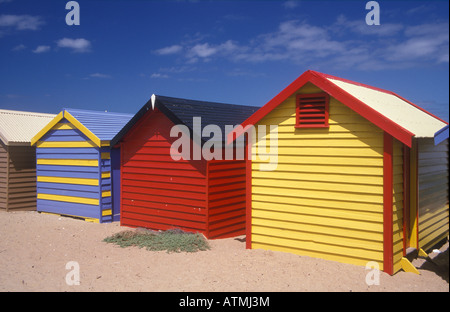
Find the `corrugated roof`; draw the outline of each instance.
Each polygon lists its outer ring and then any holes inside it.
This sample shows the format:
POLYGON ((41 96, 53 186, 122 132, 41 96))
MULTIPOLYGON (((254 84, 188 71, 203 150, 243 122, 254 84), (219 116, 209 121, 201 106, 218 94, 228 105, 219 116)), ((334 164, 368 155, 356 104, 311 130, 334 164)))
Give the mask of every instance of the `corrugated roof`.
POLYGON ((0 139, 7 145, 29 145, 33 137, 46 125, 57 115, 51 114, 39 113, 23 111, 10 110, 0 109, 0 139))
POLYGON ((108 141, 112 139, 126 124, 133 116, 132 114, 109 112, 74 109, 69 108, 64 110, 68 112, 102 141, 108 141))
MULTIPOLYGON (((212 102, 193 100, 163 96, 154 95, 154 108, 158 108, 165 114, 176 124, 183 124, 193 131, 193 117, 201 117, 201 123, 202 127, 209 125, 216 125, 221 128, 223 134, 225 135, 225 125, 235 126, 240 124, 251 115, 258 110, 259 107, 242 105, 212 102)), ((131 129, 133 125, 137 123, 140 118, 144 116, 147 111, 153 109, 152 101, 150 99, 117 135, 110 143, 115 144, 131 129)), ((196 133, 199 138, 201 134, 196 133)))
POLYGON ((191 129, 193 128, 193 117, 201 117, 202 126, 209 125, 218 125, 224 134, 226 124, 227 125, 237 126, 256 111, 259 107, 240 105, 192 100, 161 96, 157 96, 155 107, 160 107, 162 105, 169 110, 179 119, 181 123, 187 126, 191 129))
POLYGON ((395 94, 347 82, 340 80, 330 78, 326 78, 330 81, 356 98, 407 130, 414 134, 417 138, 433 137, 436 132, 447 125, 443 122, 424 111, 406 101, 395 94))

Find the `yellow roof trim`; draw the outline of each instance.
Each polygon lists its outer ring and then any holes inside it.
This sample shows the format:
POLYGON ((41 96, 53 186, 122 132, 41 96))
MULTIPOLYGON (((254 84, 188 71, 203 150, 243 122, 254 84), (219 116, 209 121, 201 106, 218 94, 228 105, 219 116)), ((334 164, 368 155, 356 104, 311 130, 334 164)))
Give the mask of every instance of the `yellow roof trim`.
POLYGON ((63 112, 61 112, 55 117, 43 128, 31 139, 31 147, 51 129, 58 123, 63 119, 63 112))
POLYGON ((64 118, 65 118, 71 123, 79 130, 90 139, 99 147, 101 147, 101 140, 87 128, 74 117, 68 112, 66 111, 64 111, 64 118))

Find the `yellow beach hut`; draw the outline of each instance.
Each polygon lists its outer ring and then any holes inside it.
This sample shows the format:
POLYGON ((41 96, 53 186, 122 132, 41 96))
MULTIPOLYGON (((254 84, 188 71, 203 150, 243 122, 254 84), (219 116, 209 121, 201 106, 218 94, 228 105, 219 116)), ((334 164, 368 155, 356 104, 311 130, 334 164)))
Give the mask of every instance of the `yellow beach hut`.
POLYGON ((268 135, 255 135, 251 149, 252 159, 248 161, 248 188, 246 222, 246 248, 260 248, 287 252, 364 266, 370 261, 376 261, 382 271, 393 274, 401 269, 417 271, 406 258, 407 251, 414 249, 423 253, 439 241, 447 237, 449 232, 448 187, 448 123, 392 92, 314 71, 307 71, 241 124, 229 141, 247 132, 252 125, 256 133, 266 126, 268 135), (261 168, 270 160, 259 156, 269 145, 271 140, 277 143, 277 162, 275 167, 269 170, 261 168))

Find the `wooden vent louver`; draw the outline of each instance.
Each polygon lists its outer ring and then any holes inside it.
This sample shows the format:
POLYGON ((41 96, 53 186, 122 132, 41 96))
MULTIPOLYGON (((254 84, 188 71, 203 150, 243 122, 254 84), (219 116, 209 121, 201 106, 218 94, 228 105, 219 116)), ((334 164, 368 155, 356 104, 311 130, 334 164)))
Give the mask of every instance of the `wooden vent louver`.
POLYGON ((329 127, 328 118, 329 97, 327 93, 318 93, 314 94, 301 94, 297 95, 296 110, 296 128, 320 128, 329 127))

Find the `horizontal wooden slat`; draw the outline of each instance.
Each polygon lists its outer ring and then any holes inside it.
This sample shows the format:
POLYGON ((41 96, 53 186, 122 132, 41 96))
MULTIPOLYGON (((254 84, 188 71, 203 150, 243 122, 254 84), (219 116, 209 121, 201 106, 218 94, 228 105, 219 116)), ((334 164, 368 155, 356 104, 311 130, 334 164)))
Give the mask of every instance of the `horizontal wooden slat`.
POLYGON ((206 215, 197 213, 196 208, 191 208, 183 207, 186 209, 181 209, 173 210, 175 209, 168 210, 159 208, 155 208, 150 205, 147 207, 142 207, 128 204, 123 206, 125 210, 132 213, 145 215, 149 217, 152 216, 162 217, 170 219, 178 219, 187 220, 195 222, 206 222, 206 215))
POLYGON ((267 211, 292 213, 300 215, 305 215, 337 219, 345 219, 354 220, 362 222, 366 221, 371 222, 376 222, 381 223, 383 214, 380 212, 369 212, 363 209, 359 210, 352 210, 332 208, 328 207, 308 206, 301 202, 296 205, 292 204, 262 202, 258 201, 254 201, 253 204, 254 209, 267 210, 267 211))
POLYGON ((253 236, 253 241, 257 242, 261 241, 267 244, 276 245, 284 247, 293 248, 312 251, 319 253, 325 254, 346 255, 351 255, 355 258, 366 259, 366 262, 370 260, 375 261, 382 261, 382 252, 353 248, 337 246, 332 246, 328 244, 325 244, 312 241, 304 241, 297 238, 293 239, 289 239, 280 237, 266 235, 256 234, 256 232, 253 236))
MULTIPOLYGON (((364 166, 331 165, 324 165, 302 164, 295 164, 281 163, 279 162, 276 167, 276 173, 283 172, 283 174, 289 175, 292 173, 320 173, 341 174, 354 175, 355 177, 366 176, 382 176, 382 168, 371 166, 364 167, 364 166)), ((267 163, 256 160, 252 161, 252 171, 259 171, 259 167, 260 163, 267 163)))
POLYGON ((47 194, 38 193, 37 196, 38 199, 67 202, 85 204, 94 205, 98 205, 99 203, 99 199, 87 198, 70 196, 47 194))
POLYGON ((383 197, 379 195, 367 194, 361 194, 349 192, 344 193, 342 192, 336 192, 316 190, 306 190, 308 189, 295 190, 287 188, 283 188, 252 186, 253 194, 270 195, 281 197, 285 196, 288 197, 293 197, 299 200, 303 198, 317 198, 333 200, 338 200, 350 202, 374 203, 383 203, 383 197))
POLYGON ((278 152, 282 155, 294 155, 317 156, 342 156, 375 157, 381 156, 384 150, 380 147, 376 148, 354 148, 348 147, 334 148, 325 146, 314 148, 305 146, 286 146, 281 149, 279 145, 278 152))
POLYGON ((162 189, 164 188, 156 189, 148 188, 144 186, 133 186, 123 185, 123 193, 125 194, 129 193, 145 195, 152 195, 163 196, 174 197, 184 199, 201 200, 205 200, 205 190, 202 188, 198 188, 196 192, 184 190, 179 188, 175 190, 169 189, 162 189))
POLYGON ((289 180, 279 179, 275 180, 271 179, 263 179, 259 178, 253 180, 253 186, 272 187, 287 187, 300 190, 298 191, 300 196, 304 194, 301 190, 324 190, 348 193, 358 193, 379 194, 382 190, 382 186, 374 186, 358 184, 346 183, 340 183, 342 182, 334 183, 327 182, 325 181, 319 182, 312 180, 307 181, 295 180, 289 180))
POLYGON ((75 178, 55 177, 41 176, 37 176, 37 181, 40 182, 62 183, 70 184, 91 185, 99 185, 99 183, 98 179, 75 178))
POLYGON ((57 142, 53 141, 49 142, 38 141, 36 144, 37 149, 38 148, 60 148, 58 147, 65 148, 77 148, 92 147, 96 147, 95 143, 91 141, 77 141, 69 142, 71 141, 57 142))
MULTIPOLYGON (((206 215, 206 208, 198 208, 200 207, 191 205, 177 204, 173 203, 169 205, 165 202, 161 201, 162 202, 143 200, 123 198, 123 205, 126 205, 128 207, 147 209, 152 209, 170 211, 185 213, 191 214, 206 215)), ((159 200, 156 197, 155 200, 159 200)))
POLYGON ((205 192, 204 186, 202 185, 191 184, 192 179, 190 180, 177 179, 176 178, 177 182, 170 181, 166 180, 167 181, 161 181, 164 179, 159 179, 160 181, 150 180, 150 179, 145 180, 141 179, 134 179, 127 175, 122 178, 122 186, 131 186, 149 188, 155 189, 181 191, 203 193, 205 192))
POLYGON ((207 225, 203 222, 195 222, 184 219, 167 218, 156 216, 151 216, 143 214, 136 214, 132 212, 126 210, 122 212, 123 214, 122 219, 128 220, 132 219, 139 220, 149 228, 155 228, 164 229, 177 228, 201 231, 205 231, 207 225))
POLYGON ((98 165, 98 160, 96 159, 37 159, 37 164, 40 165, 56 165, 65 166, 63 165, 72 166, 82 166, 97 167, 98 165))
POLYGON ((191 168, 179 168, 175 165, 170 169, 164 169, 158 168, 158 163, 151 164, 142 165, 138 164, 133 164, 133 166, 129 165, 123 167, 123 173, 134 173, 151 174, 165 176, 175 176, 184 177, 203 178, 205 177, 205 173, 195 170, 191 168))
POLYGON ((308 215, 304 215, 293 213, 274 211, 265 210, 253 209, 252 213, 252 217, 257 218, 262 218, 272 220, 278 220, 292 222, 294 223, 319 224, 322 226, 326 226, 357 230, 369 232, 379 232, 382 228, 382 223, 378 222, 371 222, 363 220, 340 219, 334 218, 329 218, 321 216, 308 215))

